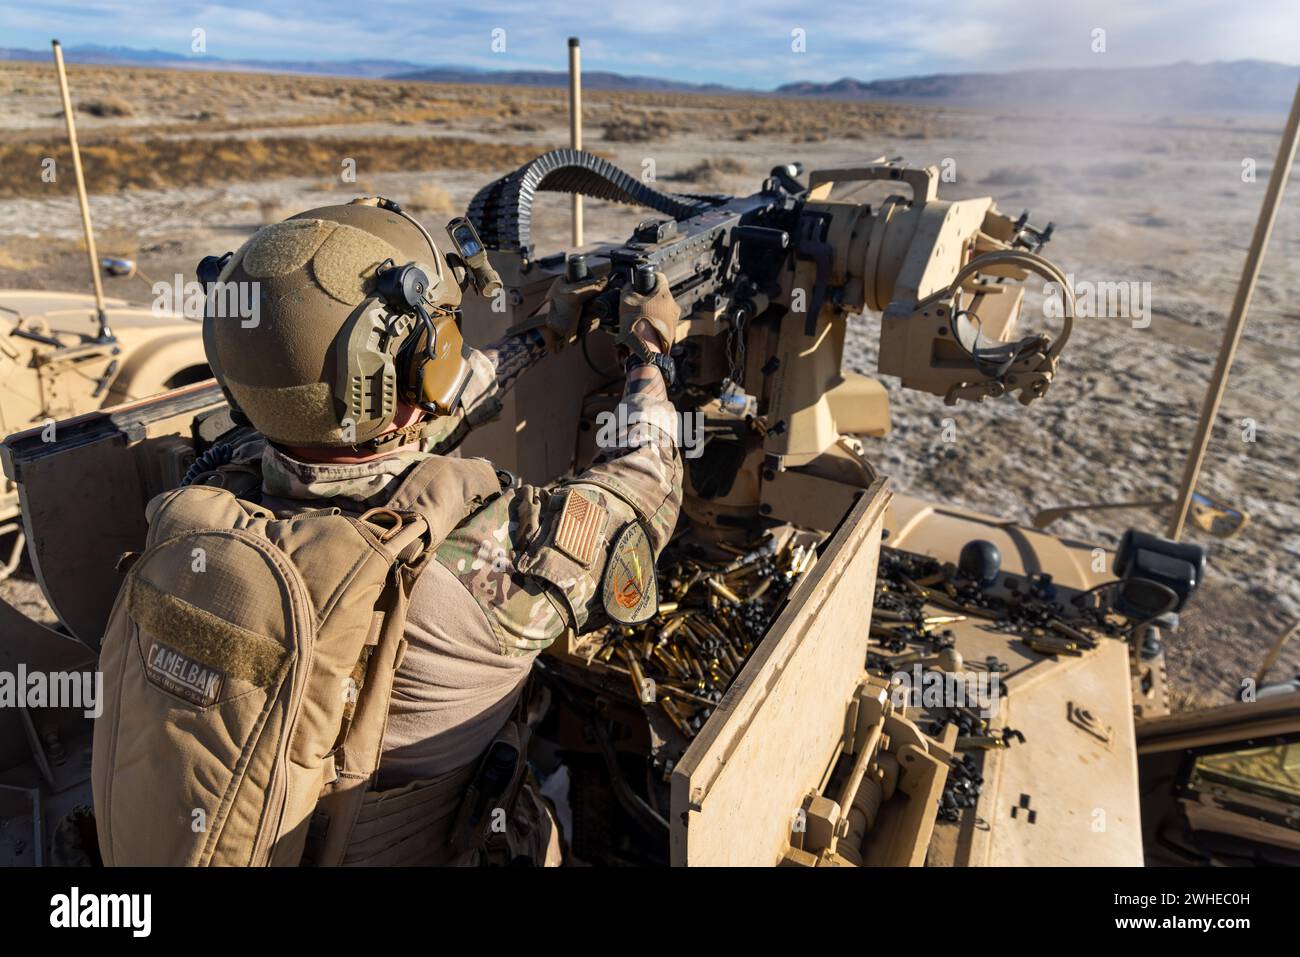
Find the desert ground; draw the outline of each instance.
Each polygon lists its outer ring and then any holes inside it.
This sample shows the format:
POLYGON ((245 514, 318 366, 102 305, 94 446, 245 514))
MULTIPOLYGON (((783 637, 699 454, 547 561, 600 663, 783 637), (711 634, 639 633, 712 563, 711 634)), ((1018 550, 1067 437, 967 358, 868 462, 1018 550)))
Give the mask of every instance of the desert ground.
MULTIPOLYGON (((1057 224, 1047 255, 1079 280, 1149 284, 1150 325, 1124 318, 1079 319, 1050 394, 1027 409, 1010 399, 947 407, 937 397, 891 388, 894 431, 868 448, 896 489, 1026 522, 1040 507, 1172 496, 1177 484, 1277 146, 1282 117, 1109 116, 1103 103, 1082 112, 1027 115, 867 103, 589 91, 585 97, 586 144, 635 174, 652 162, 660 187, 685 192, 751 192, 776 162, 802 161, 808 169, 886 156, 947 166, 956 176, 940 193, 951 198, 993 195, 1005 212, 1032 209, 1035 222, 1057 224)), ((135 257, 145 277, 191 274, 201 256, 235 248, 260 225, 313 206, 379 192, 407 205, 436 232, 481 186, 544 150, 568 144, 563 90, 453 86, 311 77, 74 67, 70 72, 101 254, 135 257), (355 182, 342 179, 348 159, 355 162, 355 182)), ((1255 670, 1272 640, 1300 617, 1300 502, 1295 492, 1300 436, 1295 397, 1300 370, 1300 310, 1290 296, 1300 284, 1300 196, 1293 188, 1277 223, 1200 488, 1249 512, 1252 522, 1231 541, 1186 534, 1210 548, 1210 575, 1166 649, 1177 704, 1226 702, 1255 670)), ((45 64, 0 64, 0 286, 89 290, 71 175, 43 183, 42 159, 67 157, 53 69, 45 64)), ((1162 516, 1133 510, 1077 515, 1052 526, 1055 533, 1111 546, 1128 526, 1161 532, 1162 516)), ((588 241, 625 239, 638 212, 588 201, 588 241)), ((868 314, 851 327, 846 367, 874 373, 878 323, 868 314)), ((560 250, 567 239, 567 199, 547 198, 537 233, 541 252, 560 250)), ((21 574, 0 587, 0 596, 33 614, 45 614, 35 585, 21 574)), ((110 279, 106 292, 147 302, 150 290, 137 279, 110 279)), ((1288 647, 1270 677, 1282 680, 1300 674, 1300 641, 1288 647)), ((1039 295, 1031 295, 1024 323, 1044 323, 1039 295)))

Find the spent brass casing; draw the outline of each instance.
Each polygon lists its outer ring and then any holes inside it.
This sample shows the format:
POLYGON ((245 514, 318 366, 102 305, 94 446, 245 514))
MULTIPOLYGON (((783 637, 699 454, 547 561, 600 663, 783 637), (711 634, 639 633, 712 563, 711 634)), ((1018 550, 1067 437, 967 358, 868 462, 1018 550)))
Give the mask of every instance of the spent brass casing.
POLYGON ((625 652, 624 657, 627 663, 634 690, 637 700, 644 700, 645 676, 637 657, 629 652, 625 652))
POLYGON ((1052 619, 1049 623, 1049 627, 1070 639, 1076 642, 1081 646, 1089 648, 1093 647, 1096 643, 1092 637, 1070 626, 1064 622, 1057 619, 1052 619))
POLYGON ((741 604, 741 599, 729 588, 718 579, 709 577, 706 581, 707 586, 716 594, 722 598, 735 605, 741 604))
POLYGON ((1037 636, 1030 636, 1024 637, 1024 643, 1032 649, 1044 654, 1064 654, 1074 656, 1081 656, 1082 652, 1076 643, 1060 637, 1047 635, 1037 636))
POLYGON ((659 686, 663 694, 677 697, 704 707, 715 708, 717 703, 708 698, 703 697, 692 692, 669 683, 663 683, 659 686))
POLYGON ((665 642, 675 634, 680 629, 687 624, 688 619, 688 615, 681 615, 667 622, 658 634, 657 643, 661 644, 665 642))
POLYGON ((683 736, 689 739, 694 737, 694 733, 685 719, 679 712, 672 700, 668 698, 661 698, 659 702, 661 708, 683 736))
POLYGON ((903 614, 885 609, 875 608, 872 613, 873 619, 877 619, 888 622, 905 623, 910 623, 912 619, 903 614))

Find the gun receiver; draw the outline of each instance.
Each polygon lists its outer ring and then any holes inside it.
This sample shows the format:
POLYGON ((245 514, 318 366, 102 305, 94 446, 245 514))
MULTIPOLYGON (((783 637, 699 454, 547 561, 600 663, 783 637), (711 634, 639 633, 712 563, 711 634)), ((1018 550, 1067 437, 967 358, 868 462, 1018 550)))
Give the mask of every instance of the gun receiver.
POLYGON ((619 292, 628 284, 636 282, 637 273, 663 273, 685 318, 707 312, 717 321, 735 309, 747 310, 750 318, 760 311, 753 282, 742 282, 742 260, 750 265, 750 272, 771 272, 756 268, 760 259, 772 266, 778 265, 790 245, 789 232, 774 224, 789 216, 786 197, 774 190, 728 201, 681 222, 648 220, 638 226, 630 242, 587 258, 605 259, 610 277, 609 288, 591 304, 591 315, 605 324, 617 318, 619 292))

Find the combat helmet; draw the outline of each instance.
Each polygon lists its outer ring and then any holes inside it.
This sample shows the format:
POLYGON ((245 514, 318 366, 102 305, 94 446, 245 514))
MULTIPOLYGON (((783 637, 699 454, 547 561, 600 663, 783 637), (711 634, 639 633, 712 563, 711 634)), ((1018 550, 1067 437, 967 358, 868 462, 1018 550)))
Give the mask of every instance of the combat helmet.
POLYGON ((470 379, 470 367, 458 324, 462 290, 455 273, 426 230, 388 199, 364 198, 345 204, 312 209, 257 231, 236 253, 205 259, 198 272, 208 291, 203 338, 208 361, 234 410, 273 442, 303 447, 376 449, 411 440, 433 425, 428 421, 392 431, 400 398, 436 416, 450 412, 470 379), (227 301, 256 302, 251 314, 232 315, 220 306, 227 301), (240 284, 253 284, 251 298, 240 284), (222 295, 239 288, 242 296, 222 295))

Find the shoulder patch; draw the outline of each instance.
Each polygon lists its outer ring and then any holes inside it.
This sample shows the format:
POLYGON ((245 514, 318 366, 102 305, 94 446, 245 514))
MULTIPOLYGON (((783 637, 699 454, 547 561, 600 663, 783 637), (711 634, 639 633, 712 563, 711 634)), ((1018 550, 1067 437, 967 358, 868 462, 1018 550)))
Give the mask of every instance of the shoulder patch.
POLYGON ((658 610, 657 584, 654 553, 645 530, 639 522, 633 521, 621 530, 613 543, 602 583, 602 599, 605 610, 611 620, 624 624, 637 624, 649 620, 658 610))
POLYGON ((608 519, 608 509, 592 494, 576 488, 569 490, 556 529, 554 541, 555 547, 585 567, 591 565, 602 543, 604 530, 608 519))

